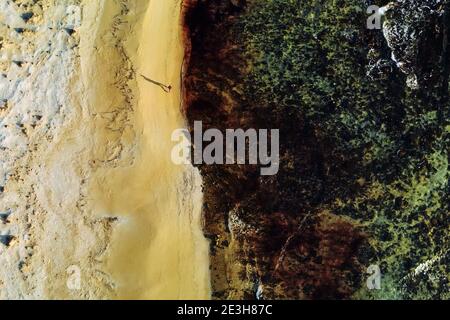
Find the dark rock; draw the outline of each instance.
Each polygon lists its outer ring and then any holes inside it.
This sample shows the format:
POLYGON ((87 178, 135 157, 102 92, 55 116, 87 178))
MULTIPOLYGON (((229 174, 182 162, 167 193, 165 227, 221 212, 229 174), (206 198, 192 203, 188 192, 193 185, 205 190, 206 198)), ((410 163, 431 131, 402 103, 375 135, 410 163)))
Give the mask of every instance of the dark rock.
POLYGON ((418 0, 397 0, 389 5, 386 14, 386 18, 383 28, 384 35, 392 52, 392 58, 400 70, 408 76, 407 83, 409 87, 416 89, 422 86, 426 86, 439 80, 441 74, 442 60, 447 59, 446 54, 445 44, 448 40, 446 21, 444 21, 445 13, 448 7, 443 0, 430 0, 426 1, 418 0))
POLYGON ((11 242, 14 238, 14 236, 8 235, 0 235, 0 243, 4 245, 5 246, 9 246, 11 242))
POLYGON ((26 22, 28 22, 33 16, 34 15, 33 12, 26 12, 21 14, 21 18, 26 22))

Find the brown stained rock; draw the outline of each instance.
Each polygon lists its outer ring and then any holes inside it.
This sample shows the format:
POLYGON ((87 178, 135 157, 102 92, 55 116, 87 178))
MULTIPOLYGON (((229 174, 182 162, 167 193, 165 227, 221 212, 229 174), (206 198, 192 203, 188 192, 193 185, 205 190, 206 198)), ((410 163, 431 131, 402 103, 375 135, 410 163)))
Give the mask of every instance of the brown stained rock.
POLYGON ((316 299, 326 299, 347 298, 352 295, 353 291, 364 271, 355 257, 358 247, 365 237, 350 223, 338 218, 331 217, 327 214, 318 217, 317 221, 303 231, 298 231, 294 238, 286 249, 286 254, 282 260, 278 261, 279 267, 274 274, 274 278, 281 282, 289 284, 286 288, 289 298, 289 289, 294 297, 296 292, 291 289, 297 287, 299 298, 316 299))

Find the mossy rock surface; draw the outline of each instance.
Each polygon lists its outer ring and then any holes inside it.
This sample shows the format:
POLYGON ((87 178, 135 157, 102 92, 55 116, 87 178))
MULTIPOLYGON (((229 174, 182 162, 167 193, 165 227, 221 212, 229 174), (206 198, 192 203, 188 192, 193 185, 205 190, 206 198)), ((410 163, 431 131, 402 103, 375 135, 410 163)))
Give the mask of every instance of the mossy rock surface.
MULTIPOLYGON (((280 128, 281 146, 280 172, 274 177, 259 177, 257 167, 200 167, 205 180, 205 206, 206 232, 211 239, 227 239, 227 246, 212 243, 213 258, 224 262, 226 278, 216 282, 218 297, 252 297, 279 298, 342 298, 411 299, 448 298, 450 277, 448 260, 450 238, 448 153, 450 149, 449 130, 448 68, 450 56, 444 40, 448 24, 448 5, 443 2, 424 12, 417 1, 399 1, 394 13, 386 16, 384 22, 398 29, 402 26, 422 35, 431 33, 434 37, 407 38, 403 46, 397 45, 402 39, 386 39, 381 30, 369 30, 366 26, 368 1, 358 0, 254 0, 245 2, 227 1, 201 1, 200 12, 209 24, 194 26, 192 60, 187 72, 187 88, 193 92, 187 104, 189 121, 203 120, 210 126, 221 128, 233 127, 280 128), (379 265, 382 273, 382 290, 367 290, 366 270, 371 264, 379 265), (391 58, 393 52, 404 60, 408 67, 401 68, 391 58), (230 214, 239 224, 229 231, 230 214), (408 79, 413 74, 420 85, 412 87, 408 79), (420 22, 416 19, 418 10, 422 13, 420 22), (402 11, 408 19, 400 20, 402 11), (245 295, 237 294, 244 287, 245 295)), ((379 1, 378 5, 384 6, 388 1, 379 1)))

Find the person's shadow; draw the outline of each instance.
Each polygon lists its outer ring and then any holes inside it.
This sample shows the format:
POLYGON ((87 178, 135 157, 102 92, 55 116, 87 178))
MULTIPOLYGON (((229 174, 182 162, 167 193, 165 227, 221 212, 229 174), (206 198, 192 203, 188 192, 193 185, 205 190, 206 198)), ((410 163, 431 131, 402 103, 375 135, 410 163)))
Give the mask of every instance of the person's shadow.
POLYGON ((145 80, 158 86, 162 88, 166 93, 170 93, 172 86, 170 85, 166 85, 159 82, 153 80, 141 74, 141 75, 145 80))

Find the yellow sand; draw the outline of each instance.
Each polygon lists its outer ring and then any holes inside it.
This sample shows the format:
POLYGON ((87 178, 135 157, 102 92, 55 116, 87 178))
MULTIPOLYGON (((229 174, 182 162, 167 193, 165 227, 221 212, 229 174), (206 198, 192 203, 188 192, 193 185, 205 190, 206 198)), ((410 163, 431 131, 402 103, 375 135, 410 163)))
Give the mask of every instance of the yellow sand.
MULTIPOLYGON (((134 28, 123 33, 128 55, 135 71, 155 80, 172 85, 171 93, 166 93, 159 87, 146 81, 139 76, 133 88, 134 104, 132 133, 125 132, 124 141, 135 141, 134 151, 137 155, 132 166, 100 169, 96 174, 91 192, 92 198, 96 203, 95 213, 120 217, 114 229, 106 260, 106 272, 110 274, 116 286, 117 298, 158 299, 208 299, 210 295, 208 244, 201 231, 201 208, 202 204, 201 183, 198 171, 190 166, 175 166, 170 159, 172 146, 171 135, 173 130, 186 126, 180 111, 180 100, 181 68, 184 54, 182 41, 180 20, 181 0, 129 0, 135 13, 135 21, 129 22, 134 28)), ((95 92, 99 104, 115 95, 107 91, 113 86, 106 84, 97 84, 95 92)), ((97 81, 108 72, 107 67, 97 64, 102 63, 106 65, 115 63, 115 56, 105 54, 105 61, 96 61, 97 66, 96 73, 97 81)), ((100 6, 97 19, 105 19, 113 17, 115 13, 107 13, 118 9, 108 0, 100 6)), ((102 137, 104 145, 109 143, 110 138, 102 137)), ((104 22, 99 28, 107 28, 108 22, 104 22)), ((99 37, 98 44, 106 37, 99 37)), ((98 104, 96 110, 102 109, 98 104)))

